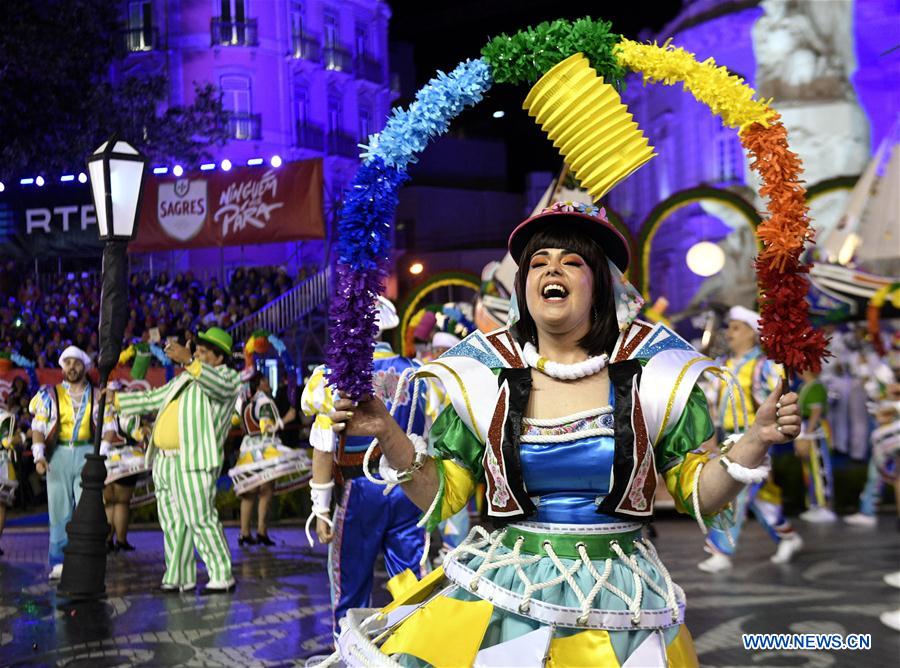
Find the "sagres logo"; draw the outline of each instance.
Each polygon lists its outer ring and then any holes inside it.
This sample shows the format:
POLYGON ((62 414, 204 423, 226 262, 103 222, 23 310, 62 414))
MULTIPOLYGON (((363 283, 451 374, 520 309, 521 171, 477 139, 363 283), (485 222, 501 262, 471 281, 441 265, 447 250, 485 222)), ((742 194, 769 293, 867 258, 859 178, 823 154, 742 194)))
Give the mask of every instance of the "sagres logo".
POLYGON ((160 183, 158 193, 158 217, 159 223, 168 236, 180 241, 186 241, 197 235, 204 226, 208 209, 207 200, 207 180, 180 179, 172 183, 160 183))
POLYGON ((219 207, 214 214, 214 220, 222 225, 222 236, 226 237, 232 233, 241 231, 249 225, 262 230, 270 220, 272 212, 282 207, 284 203, 280 201, 274 201, 277 195, 278 179, 275 171, 269 170, 258 179, 254 178, 234 182, 221 192, 218 203, 219 207))

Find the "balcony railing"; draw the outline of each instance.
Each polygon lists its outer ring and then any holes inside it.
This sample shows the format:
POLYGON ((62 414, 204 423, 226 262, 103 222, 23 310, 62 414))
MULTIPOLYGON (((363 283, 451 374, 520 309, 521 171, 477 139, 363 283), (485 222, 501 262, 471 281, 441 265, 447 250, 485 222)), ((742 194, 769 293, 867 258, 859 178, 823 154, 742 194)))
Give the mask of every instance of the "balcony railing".
POLYGON ((257 19, 249 19, 242 21, 225 21, 220 18, 216 17, 211 20, 211 45, 216 46, 258 46, 257 19))
POLYGON ((384 69, 383 64, 371 58, 365 57, 361 57, 356 59, 356 74, 362 79, 378 84, 383 84, 385 80, 384 69))
POLYGON ((325 69, 329 70, 345 72, 353 74, 353 59, 349 51, 345 49, 337 47, 326 47, 323 51, 323 62, 325 69))
POLYGON ((261 118, 260 114, 245 113, 238 113, 232 112, 228 114, 228 133, 233 139, 244 140, 257 140, 261 138, 261 118))
POLYGON ((321 61, 321 50, 318 37, 308 34, 295 34, 293 37, 293 57, 317 63, 321 61))
POLYGON ((301 122, 297 124, 297 146, 322 152, 324 151, 324 133, 321 127, 301 122))
POLYGON ((129 52, 138 52, 156 50, 159 46, 159 41, 158 29, 153 27, 139 27, 135 28, 130 28, 123 31, 126 39, 126 47, 129 52))
POLYGON ((340 133, 329 133, 327 137, 327 154, 341 156, 351 158, 358 158, 361 150, 358 146, 357 140, 353 137, 340 133))
POLYGON ((282 333, 301 318, 328 300, 329 292, 329 285, 331 278, 330 267, 321 271, 270 302, 254 314, 230 327, 229 332, 236 341, 245 341, 256 329, 266 329, 277 334, 282 333))

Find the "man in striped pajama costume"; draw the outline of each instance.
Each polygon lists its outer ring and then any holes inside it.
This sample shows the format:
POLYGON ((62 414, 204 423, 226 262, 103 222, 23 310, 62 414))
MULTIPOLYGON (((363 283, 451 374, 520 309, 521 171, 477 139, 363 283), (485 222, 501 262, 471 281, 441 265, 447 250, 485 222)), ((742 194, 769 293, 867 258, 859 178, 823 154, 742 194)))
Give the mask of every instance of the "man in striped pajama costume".
POLYGON ((223 463, 224 445, 240 384, 239 374, 225 365, 231 354, 232 337, 222 329, 214 327, 198 335, 197 348, 192 360, 189 349, 172 341, 166 346, 166 353, 173 362, 185 365, 184 372, 161 387, 149 391, 117 394, 114 401, 120 415, 157 414, 146 456, 153 465, 153 478, 156 490, 159 518, 164 533, 166 569, 161 586, 162 591, 187 591, 196 587, 195 545, 210 577, 205 592, 215 593, 231 591, 235 584, 232 573, 230 552, 214 504, 217 479, 223 463))

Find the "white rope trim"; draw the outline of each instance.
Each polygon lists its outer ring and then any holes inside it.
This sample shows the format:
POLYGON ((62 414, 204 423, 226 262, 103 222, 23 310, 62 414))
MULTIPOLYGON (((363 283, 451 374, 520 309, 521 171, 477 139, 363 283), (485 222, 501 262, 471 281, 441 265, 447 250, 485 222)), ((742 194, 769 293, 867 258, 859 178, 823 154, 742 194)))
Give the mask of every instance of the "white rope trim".
POLYGON ((583 419, 613 413, 613 407, 609 405, 595 409, 590 409, 569 415, 553 418, 539 419, 541 418, 523 418, 522 423, 530 426, 547 427, 563 426, 572 422, 583 419))
POLYGON ((590 429, 583 429, 576 432, 561 434, 553 434, 547 435, 539 434, 529 435, 525 434, 520 437, 520 443, 532 443, 536 444, 549 443, 560 443, 578 440, 595 436, 614 436, 614 430, 606 427, 599 427, 590 429))
POLYGON ((562 380, 574 380, 594 375, 604 369, 608 364, 609 358, 607 354, 592 357, 576 363, 568 364, 558 363, 541 357, 532 343, 528 342, 523 348, 523 356, 529 367, 536 369, 550 377, 562 380), (545 361, 540 369, 539 365, 541 360, 545 361))
POLYGON ((598 572, 583 543, 576 546, 581 559, 574 559, 567 567, 555 552, 549 540, 542 543, 543 555, 522 555, 520 550, 525 537, 519 537, 510 552, 499 556, 495 553, 502 546, 507 530, 503 529, 490 534, 481 527, 474 527, 467 539, 445 557, 445 565, 457 564, 464 569, 457 559, 461 555, 482 558, 481 563, 465 586, 472 592, 477 592, 482 578, 491 571, 510 566, 514 567, 516 576, 524 587, 522 595, 510 594, 519 598, 518 609, 519 614, 528 614, 535 593, 565 583, 578 600, 576 625, 586 626, 593 610, 593 601, 603 588, 623 601, 628 607, 632 625, 640 625, 642 615, 641 603, 645 586, 665 600, 674 623, 681 614, 676 593, 677 589, 653 547, 648 547, 639 541, 635 541, 636 550, 654 566, 663 579, 665 588, 661 587, 641 566, 633 555, 626 554, 616 541, 611 541, 610 546, 621 564, 631 572, 634 583, 634 597, 608 582, 613 566, 613 558, 606 558, 602 574, 598 572), (555 567, 558 574, 545 582, 532 582, 522 568, 537 563, 548 557, 555 567), (590 590, 586 595, 574 577, 583 567, 594 580, 590 590))
POLYGON ((699 488, 700 473, 704 467, 704 463, 700 462, 697 467, 694 477, 692 487, 692 501, 695 519, 697 522, 704 536, 708 535, 708 529, 704 523, 700 509, 699 488))

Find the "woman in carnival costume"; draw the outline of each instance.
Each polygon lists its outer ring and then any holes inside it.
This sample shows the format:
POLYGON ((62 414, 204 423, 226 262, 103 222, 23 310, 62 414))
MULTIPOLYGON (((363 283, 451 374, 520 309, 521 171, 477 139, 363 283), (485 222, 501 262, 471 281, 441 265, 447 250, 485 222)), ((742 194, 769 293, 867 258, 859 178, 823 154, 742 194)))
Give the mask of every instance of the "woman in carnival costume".
POLYGON ((288 491, 284 484, 286 478, 295 483, 291 489, 298 485, 302 474, 307 479, 311 464, 304 451, 289 449, 281 443, 277 433, 283 428, 282 420, 272 395, 268 377, 254 369, 250 369, 250 374, 243 374, 249 388, 249 401, 239 402, 238 412, 244 434, 237 465, 228 472, 241 499, 239 545, 256 545, 274 546, 275 542, 268 535, 267 522, 268 510, 278 485, 280 491, 288 491), (253 538, 250 527, 254 505, 257 501, 257 536, 253 538))
MULTIPOLYGON (((0 538, 5 526, 7 507, 11 507, 15 499, 15 493, 18 486, 15 470, 16 445, 24 445, 24 437, 16 428, 16 422, 15 415, 4 408, 0 408, 0 538)), ((2 549, 0 549, 0 556, 4 555, 2 549)))
POLYGON ((429 528, 461 509, 479 480, 486 481, 489 515, 502 528, 490 535, 478 527, 444 562, 445 585, 423 605, 402 606, 394 611, 409 615, 378 649, 368 640, 358 617, 350 616, 339 642, 342 658, 395 659, 403 664, 436 663, 494 665, 541 665, 545 656, 568 665, 658 665, 666 655, 678 666, 697 662, 684 625, 684 593, 673 581, 650 543, 640 538, 641 525, 652 518, 658 471, 662 474, 679 510, 695 517, 704 528, 750 482, 768 474, 767 448, 795 437, 800 426, 796 394, 773 395, 758 409, 756 420, 716 467, 698 447, 715 433, 704 396, 694 384, 702 373, 719 369, 664 326, 634 321, 641 299, 622 275, 629 262, 628 244, 596 207, 561 202, 517 226, 508 243, 517 264, 516 297, 522 315, 516 324, 487 335, 476 332, 416 375, 441 379, 452 401, 431 429, 434 456, 416 447, 378 400, 338 401, 332 414, 337 432, 376 436, 387 464, 386 479, 401 482, 405 492, 426 514, 429 528))
MULTIPOLYGON (((107 521, 110 526, 110 532, 107 543, 107 552, 134 551, 135 547, 127 541, 127 536, 130 519, 130 505, 138 479, 152 469, 146 462, 144 441, 146 434, 139 417, 134 416, 127 418, 117 415, 112 404, 107 404, 100 454, 106 456, 107 477, 103 495, 107 521)), ((109 385, 111 391, 121 391, 122 383, 113 380, 109 385)))

